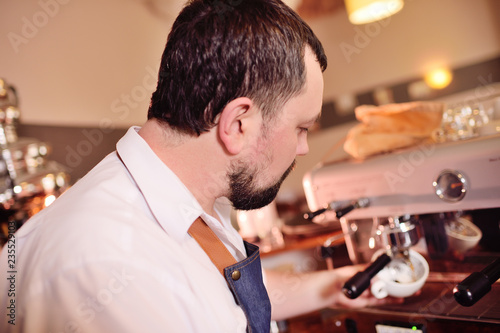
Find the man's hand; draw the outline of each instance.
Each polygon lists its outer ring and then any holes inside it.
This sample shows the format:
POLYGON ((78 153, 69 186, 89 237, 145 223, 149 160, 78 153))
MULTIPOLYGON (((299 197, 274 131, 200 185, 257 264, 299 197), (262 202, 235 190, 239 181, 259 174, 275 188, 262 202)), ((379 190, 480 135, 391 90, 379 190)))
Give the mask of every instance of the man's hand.
POLYGON ((266 285, 272 305, 272 316, 273 320, 280 320, 285 319, 317 310, 328 307, 359 308, 390 303, 400 303, 404 300, 390 297, 382 299, 377 299, 367 290, 354 300, 346 297, 342 292, 342 288, 346 281, 359 271, 363 270, 364 266, 359 265, 355 266, 347 266, 331 270, 316 271, 307 273, 298 273, 267 271, 265 273, 266 285))
POLYGON ((387 297, 382 299, 378 299, 373 296, 369 290, 369 288, 356 298, 352 299, 346 297, 342 291, 342 288, 346 281, 358 272, 363 270, 365 267, 361 265, 357 265, 353 266, 345 266, 332 271, 335 275, 335 283, 332 284, 330 291, 326 290, 325 293, 326 297, 328 293, 333 297, 331 307, 357 308, 380 305, 390 303, 402 303, 403 299, 399 298, 387 297))

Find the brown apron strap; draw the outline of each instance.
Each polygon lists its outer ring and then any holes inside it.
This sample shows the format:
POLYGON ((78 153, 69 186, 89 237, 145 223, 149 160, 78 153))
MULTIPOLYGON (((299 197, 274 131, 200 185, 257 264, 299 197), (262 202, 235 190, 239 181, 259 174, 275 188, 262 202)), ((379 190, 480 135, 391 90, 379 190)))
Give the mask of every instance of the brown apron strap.
POLYGON ((224 276, 224 268, 238 263, 225 246, 205 222, 199 216, 187 231, 200 245, 223 276, 224 276))

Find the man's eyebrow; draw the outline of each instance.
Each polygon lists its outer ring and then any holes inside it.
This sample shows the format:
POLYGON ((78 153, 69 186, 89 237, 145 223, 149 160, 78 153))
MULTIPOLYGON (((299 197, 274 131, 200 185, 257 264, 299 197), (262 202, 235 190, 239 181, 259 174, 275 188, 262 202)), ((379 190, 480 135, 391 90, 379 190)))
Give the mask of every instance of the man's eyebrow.
POLYGON ((310 120, 304 122, 305 124, 306 122, 306 124, 319 122, 319 121, 321 117, 322 113, 320 110, 320 113, 316 116, 315 117, 310 119, 310 120))

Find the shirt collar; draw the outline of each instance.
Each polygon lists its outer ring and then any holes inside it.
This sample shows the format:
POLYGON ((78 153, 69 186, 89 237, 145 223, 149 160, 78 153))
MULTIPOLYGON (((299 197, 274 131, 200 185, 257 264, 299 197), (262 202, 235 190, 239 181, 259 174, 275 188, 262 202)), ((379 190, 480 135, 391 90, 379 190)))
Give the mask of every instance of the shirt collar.
POLYGON ((203 209, 191 193, 179 179, 158 157, 144 140, 138 133, 140 127, 133 127, 129 129, 124 137, 121 138, 117 144, 117 150, 118 154, 142 193, 153 214, 163 229, 171 236, 175 238, 179 241, 183 239, 187 236, 187 231, 196 218, 204 214, 203 209))

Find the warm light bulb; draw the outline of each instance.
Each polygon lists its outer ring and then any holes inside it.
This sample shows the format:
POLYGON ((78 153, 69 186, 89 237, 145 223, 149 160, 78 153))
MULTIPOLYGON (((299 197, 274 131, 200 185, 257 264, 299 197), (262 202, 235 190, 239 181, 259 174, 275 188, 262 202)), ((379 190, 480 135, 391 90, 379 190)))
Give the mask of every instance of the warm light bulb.
POLYGON ((429 72, 425 75, 424 79, 428 86, 434 89, 442 89, 448 86, 452 80, 452 75, 451 71, 445 68, 440 68, 429 72))
POLYGON ((345 0, 345 4, 350 22, 354 24, 364 24, 384 19, 399 12, 403 7, 403 0, 345 0))

